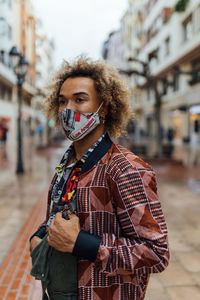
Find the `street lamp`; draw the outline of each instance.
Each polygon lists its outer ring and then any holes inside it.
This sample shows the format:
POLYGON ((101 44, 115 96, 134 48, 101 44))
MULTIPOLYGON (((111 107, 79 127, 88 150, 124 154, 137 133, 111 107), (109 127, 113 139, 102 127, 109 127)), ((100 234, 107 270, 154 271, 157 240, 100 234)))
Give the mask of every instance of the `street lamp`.
POLYGON ((17 129, 18 136, 17 141, 17 164, 16 173, 19 174, 25 173, 24 172, 22 156, 22 131, 21 124, 22 104, 22 87, 25 80, 25 77, 27 73, 29 64, 24 55, 21 54, 18 49, 14 46, 13 46, 9 53, 12 62, 12 66, 15 73, 17 77, 18 95, 18 108, 17 129))

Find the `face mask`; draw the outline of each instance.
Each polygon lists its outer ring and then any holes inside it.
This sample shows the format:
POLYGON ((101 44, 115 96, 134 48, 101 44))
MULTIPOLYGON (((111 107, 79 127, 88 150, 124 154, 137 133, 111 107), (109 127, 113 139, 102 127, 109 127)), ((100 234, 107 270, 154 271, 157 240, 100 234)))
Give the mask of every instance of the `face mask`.
POLYGON ((65 108, 59 114, 59 116, 60 122, 65 134, 69 140, 74 141, 80 140, 100 124, 100 121, 98 113, 103 103, 104 102, 102 102, 97 111, 93 113, 82 113, 65 108))

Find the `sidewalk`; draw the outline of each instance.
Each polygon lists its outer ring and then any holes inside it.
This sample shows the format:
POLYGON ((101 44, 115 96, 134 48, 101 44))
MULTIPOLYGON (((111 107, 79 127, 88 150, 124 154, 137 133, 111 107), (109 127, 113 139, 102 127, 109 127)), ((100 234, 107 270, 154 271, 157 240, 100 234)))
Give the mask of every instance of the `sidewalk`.
MULTIPOLYGON (((199 201, 200 197, 199 190, 190 185, 190 180, 196 180, 198 187, 200 180, 200 172, 199 168, 191 168, 189 169, 173 163, 150 161, 151 164, 157 173, 158 183, 158 190, 164 213, 167 221, 169 233, 169 241, 171 253, 171 259, 168 267, 162 274, 152 274, 145 300, 200 300, 200 227, 199 220, 200 210, 199 201)), ((13 191, 8 189, 13 183, 15 199, 18 204, 13 208, 13 203, 12 198, 9 209, 7 204, 6 209, 2 212, 3 207, 0 206, 0 236, 7 246, 6 254, 1 259, 2 263, 0 266, 0 299, 7 300, 17 299, 30 300, 41 300, 41 292, 40 283, 36 281, 29 275, 31 266, 29 255, 29 245, 28 240, 30 236, 41 222, 45 214, 46 206, 47 186, 52 173, 58 159, 63 154, 63 149, 44 150, 40 150, 40 154, 33 158, 33 168, 32 173, 21 178, 21 182, 13 179, 4 191, 0 185, 0 191, 4 192, 7 198, 13 197, 13 191), (8 218, 8 213, 12 207, 14 211, 12 217, 8 218), (18 224, 18 228, 15 232, 15 237, 10 235, 18 224), (16 182, 20 182, 22 189, 16 187, 16 182), (37 199, 39 200, 30 207, 30 203, 37 199), (8 246, 9 238, 13 241, 12 245, 8 246), (19 228, 19 218, 22 225, 24 222, 26 224, 19 228), (37 183, 38 191, 33 184, 33 182, 37 183), (17 199, 17 192, 21 193, 19 199, 17 199), (3 236, 1 226, 5 227, 3 236), (22 215, 21 209, 25 218, 21 220, 22 215)), ((1 242, 0 251, 4 247, 1 242)))
POLYGON ((6 300, 19 299, 32 299, 39 300, 41 291, 40 286, 40 282, 34 280, 30 274, 31 263, 29 249, 29 239, 31 235, 37 228, 45 216, 47 191, 50 179, 53 175, 55 167, 60 160, 66 147, 65 143, 59 147, 35 149, 32 144, 27 143, 24 152, 24 164, 25 174, 18 176, 15 173, 16 164, 12 162, 16 159, 12 155, 12 149, 8 149, 6 158, 1 147, 0 150, 0 237, 1 241, 0 246, 0 299, 6 300))
POLYGON ((27 300, 31 299, 33 300, 37 300, 41 299, 41 294, 40 283, 35 281, 33 277, 30 275, 31 265, 30 255, 29 248, 29 239, 32 233, 36 230, 38 226, 42 222, 44 215, 45 217, 46 205, 45 200, 47 196, 47 190, 41 196, 39 200, 33 208, 26 222, 3 261, 0 267, 0 299, 10 300, 15 299, 27 300))

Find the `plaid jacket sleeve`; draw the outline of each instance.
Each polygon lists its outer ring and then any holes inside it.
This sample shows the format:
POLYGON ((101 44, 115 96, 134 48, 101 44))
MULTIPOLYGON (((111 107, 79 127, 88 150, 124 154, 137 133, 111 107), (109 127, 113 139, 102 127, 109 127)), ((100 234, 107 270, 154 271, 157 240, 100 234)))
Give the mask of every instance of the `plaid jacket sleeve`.
POLYGON ((119 170, 111 171, 109 175, 110 188, 112 192, 113 203, 121 229, 121 233, 118 237, 113 234, 104 234, 98 251, 95 263, 101 270, 101 271, 109 276, 119 274, 137 274, 138 272, 147 273, 155 273, 163 271, 168 264, 169 255, 167 239, 167 230, 160 202, 158 199, 155 175, 152 169, 136 168, 132 168, 123 172, 119 170))

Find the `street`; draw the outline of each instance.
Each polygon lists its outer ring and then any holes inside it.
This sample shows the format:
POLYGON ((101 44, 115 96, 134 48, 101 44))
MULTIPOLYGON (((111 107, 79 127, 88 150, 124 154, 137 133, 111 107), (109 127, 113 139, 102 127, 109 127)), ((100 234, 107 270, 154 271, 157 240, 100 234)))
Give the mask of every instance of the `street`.
MULTIPOLYGON (((169 240, 171 255, 170 263, 167 269, 161 274, 152 274, 146 297, 147 300, 196 300, 200 299, 200 243, 199 239, 200 235, 200 226, 199 222, 200 208, 199 204, 200 196, 200 168, 196 167, 187 168, 172 162, 163 162, 151 161, 152 164, 157 174, 158 182, 158 190, 169 231, 169 240)), ((43 218, 46 204, 46 193, 49 181, 53 173, 54 168, 61 157, 66 146, 64 142, 60 147, 43 148, 38 150, 33 147, 25 148, 25 165, 26 173, 21 176, 15 176, 15 165, 12 160, 12 154, 8 154, 6 159, 1 152, 0 171, 0 189, 1 193, 0 210, 0 235, 1 239, 0 248, 1 277, 0 286, 0 291, 1 299, 22 299, 19 291, 25 291, 27 298, 23 297, 23 299, 38 299, 40 293, 39 282, 35 283, 31 277, 27 277, 30 282, 26 284, 26 291, 18 286, 17 289, 6 283, 6 278, 11 278, 6 275, 3 268, 6 257, 14 243, 16 246, 16 241, 21 238, 19 234, 26 222, 26 243, 27 250, 25 255, 29 265, 26 269, 27 276, 30 268, 30 261, 28 257, 28 239, 32 231, 31 224, 43 218)), ((17 273, 17 271, 12 274, 14 282, 17 273)), ((24 284, 24 281, 18 284, 24 284)))

